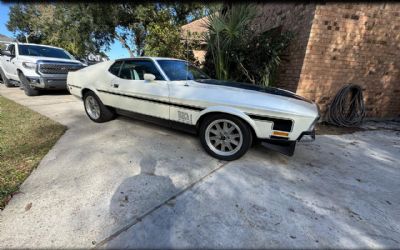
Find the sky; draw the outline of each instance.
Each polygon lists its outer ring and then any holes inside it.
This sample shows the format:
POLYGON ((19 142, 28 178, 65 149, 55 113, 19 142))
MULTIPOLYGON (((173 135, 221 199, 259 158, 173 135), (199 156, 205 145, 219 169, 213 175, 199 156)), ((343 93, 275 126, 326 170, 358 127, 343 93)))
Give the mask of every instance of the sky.
MULTIPOLYGON (((6 24, 8 20, 8 16, 9 8, 12 4, 7 4, 0 1, 0 33, 9 37, 14 37, 12 32, 8 31, 6 27, 6 24)), ((110 50, 105 52, 109 57, 111 60, 119 58, 129 57, 129 55, 128 51, 124 48, 122 46, 118 40, 115 40, 115 41, 111 46, 110 50)))

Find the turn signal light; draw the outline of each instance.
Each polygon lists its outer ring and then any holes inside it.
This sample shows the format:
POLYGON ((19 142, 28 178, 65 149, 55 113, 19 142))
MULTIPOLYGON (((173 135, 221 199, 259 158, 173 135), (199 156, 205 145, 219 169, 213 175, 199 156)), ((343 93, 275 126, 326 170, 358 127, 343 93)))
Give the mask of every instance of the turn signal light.
POLYGON ((288 137, 289 133, 287 132, 275 131, 274 130, 272 134, 275 136, 288 137))

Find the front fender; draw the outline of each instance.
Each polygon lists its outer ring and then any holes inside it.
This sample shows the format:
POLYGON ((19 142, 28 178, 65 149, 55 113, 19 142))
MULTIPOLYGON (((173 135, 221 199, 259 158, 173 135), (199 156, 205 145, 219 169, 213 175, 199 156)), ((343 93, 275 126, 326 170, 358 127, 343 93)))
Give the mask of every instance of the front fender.
POLYGON ((40 77, 39 73, 38 75, 36 71, 37 70, 31 69, 27 69, 21 65, 17 67, 17 74, 19 70, 21 72, 22 72, 24 76, 29 77, 40 77))
POLYGON ((259 136, 259 133, 257 133, 259 130, 254 120, 253 120, 246 114, 242 111, 231 107, 221 106, 211 106, 213 107, 209 107, 206 109, 201 111, 198 116, 195 122, 196 123, 203 117, 208 114, 213 113, 224 113, 236 116, 242 119, 249 124, 256 133, 257 136, 259 136))
MULTIPOLYGON (((213 106, 205 109, 200 112, 198 117, 199 119, 205 115, 209 113, 217 112, 230 114, 233 115, 237 116, 241 118, 247 122, 252 126, 255 126, 255 124, 253 120, 247 115, 243 112, 237 109, 231 107, 221 106, 213 106)), ((196 120, 196 124, 197 122, 199 120, 196 120)))

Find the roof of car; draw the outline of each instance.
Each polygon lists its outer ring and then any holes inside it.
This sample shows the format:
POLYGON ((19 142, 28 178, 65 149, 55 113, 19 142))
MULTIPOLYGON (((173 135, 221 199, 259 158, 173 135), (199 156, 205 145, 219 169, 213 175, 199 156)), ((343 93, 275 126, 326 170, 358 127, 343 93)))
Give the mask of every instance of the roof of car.
POLYGON ((140 56, 142 57, 138 57, 124 58, 116 59, 115 61, 125 60, 136 59, 145 59, 162 60, 171 60, 186 61, 184 60, 175 58, 163 57, 154 57, 140 56))
POLYGON ((12 43, 20 45, 31 45, 38 46, 47 47, 59 49, 63 49, 62 48, 54 46, 41 44, 29 43, 12 42, 12 43))

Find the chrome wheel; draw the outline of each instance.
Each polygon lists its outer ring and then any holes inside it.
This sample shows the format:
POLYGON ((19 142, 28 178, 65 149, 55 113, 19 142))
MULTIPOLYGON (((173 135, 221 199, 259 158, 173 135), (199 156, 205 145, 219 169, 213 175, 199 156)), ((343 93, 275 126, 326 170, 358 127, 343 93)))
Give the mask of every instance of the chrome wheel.
POLYGON ((243 137, 242 132, 238 125, 231 121, 226 119, 219 119, 210 123, 207 127, 205 133, 205 138, 207 146, 215 153, 222 156, 230 156, 234 154, 239 151, 242 146, 243 142, 243 137))
POLYGON ((91 118, 96 120, 99 119, 100 115, 100 107, 97 101, 93 96, 90 95, 86 97, 85 102, 85 107, 88 114, 91 118))

